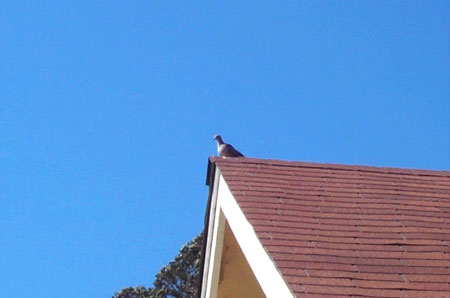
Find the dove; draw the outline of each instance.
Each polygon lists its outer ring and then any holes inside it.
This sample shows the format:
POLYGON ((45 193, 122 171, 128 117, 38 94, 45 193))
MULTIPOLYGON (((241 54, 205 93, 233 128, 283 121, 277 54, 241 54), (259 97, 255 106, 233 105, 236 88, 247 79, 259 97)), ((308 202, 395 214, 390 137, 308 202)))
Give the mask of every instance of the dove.
POLYGON ((219 135, 215 135, 213 139, 217 141, 217 145, 218 155, 222 157, 244 157, 243 154, 236 150, 232 145, 224 143, 224 142, 221 136, 219 135))

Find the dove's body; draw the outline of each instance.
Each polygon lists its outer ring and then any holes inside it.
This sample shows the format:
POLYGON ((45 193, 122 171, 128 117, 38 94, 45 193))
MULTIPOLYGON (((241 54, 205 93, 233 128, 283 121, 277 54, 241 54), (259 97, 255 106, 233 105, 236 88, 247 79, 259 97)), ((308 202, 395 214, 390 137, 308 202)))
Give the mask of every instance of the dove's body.
POLYGON ((220 135, 217 135, 213 137, 217 142, 217 148, 219 156, 224 157, 243 157, 243 154, 236 150, 232 145, 224 143, 220 135))

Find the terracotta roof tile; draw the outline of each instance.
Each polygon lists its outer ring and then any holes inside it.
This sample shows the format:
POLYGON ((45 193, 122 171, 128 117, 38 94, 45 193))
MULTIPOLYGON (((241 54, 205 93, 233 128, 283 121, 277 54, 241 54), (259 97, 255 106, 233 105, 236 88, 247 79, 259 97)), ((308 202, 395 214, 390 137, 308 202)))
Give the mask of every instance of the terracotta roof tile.
POLYGON ((295 162, 241 158, 221 158, 213 157, 209 160, 216 164, 245 215, 253 226, 260 240, 294 293, 299 297, 346 297, 353 296, 376 297, 450 297, 450 171, 419 170, 295 162))

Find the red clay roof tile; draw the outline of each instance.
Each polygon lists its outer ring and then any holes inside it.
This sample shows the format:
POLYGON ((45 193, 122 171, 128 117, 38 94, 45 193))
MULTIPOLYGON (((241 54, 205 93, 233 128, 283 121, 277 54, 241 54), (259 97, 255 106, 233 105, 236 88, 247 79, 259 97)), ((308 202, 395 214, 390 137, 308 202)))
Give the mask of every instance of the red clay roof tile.
POLYGON ((450 171, 419 170, 295 162, 242 158, 225 158, 211 157, 210 161, 216 164, 245 215, 253 226, 257 235, 292 290, 299 297, 345 297, 354 296, 377 297, 450 297, 450 171))

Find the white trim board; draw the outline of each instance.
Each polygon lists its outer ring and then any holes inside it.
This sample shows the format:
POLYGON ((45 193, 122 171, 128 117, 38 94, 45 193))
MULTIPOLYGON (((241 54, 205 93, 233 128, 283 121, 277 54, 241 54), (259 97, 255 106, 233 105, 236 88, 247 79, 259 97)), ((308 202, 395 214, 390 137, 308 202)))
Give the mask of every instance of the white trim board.
POLYGON ((291 298, 295 297, 292 293, 258 238, 252 226, 248 221, 233 196, 226 182, 223 178, 218 168, 216 168, 214 187, 212 198, 210 214, 210 225, 208 233, 208 239, 203 280, 202 293, 201 297, 215 298, 216 292, 218 282, 217 278, 220 271, 220 260, 222 248, 218 246, 222 245, 223 237, 224 215, 231 229, 264 294, 269 298, 291 298))
POLYGON ((224 216, 217 204, 217 198, 219 183, 219 176, 218 171, 216 171, 210 205, 208 231, 205 231, 206 241, 207 239, 203 272, 202 281, 201 297, 203 298, 207 297, 211 298, 215 298, 217 294, 218 278, 220 271, 220 265, 223 243, 224 225, 225 221, 224 216))

